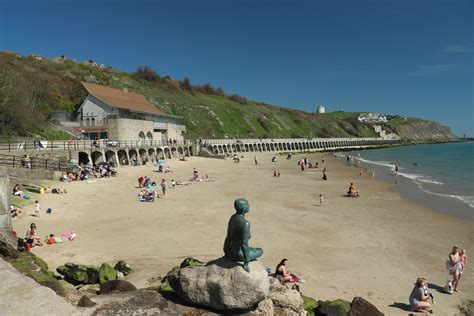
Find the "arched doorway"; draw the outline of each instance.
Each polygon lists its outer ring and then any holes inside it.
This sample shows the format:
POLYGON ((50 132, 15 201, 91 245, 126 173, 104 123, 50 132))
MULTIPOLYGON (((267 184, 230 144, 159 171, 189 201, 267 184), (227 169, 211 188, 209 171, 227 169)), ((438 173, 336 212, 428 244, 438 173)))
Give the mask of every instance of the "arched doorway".
POLYGON ((84 152, 79 152, 78 157, 79 166, 80 165, 86 165, 90 164, 90 161, 88 153, 84 152))
POLYGON ((119 150, 117 153, 118 158, 120 163, 120 165, 129 165, 129 161, 127 153, 125 150, 119 150))
POLYGON ((99 163, 104 161, 102 152, 98 151, 93 151, 91 155, 92 160, 92 164, 95 165, 99 163))

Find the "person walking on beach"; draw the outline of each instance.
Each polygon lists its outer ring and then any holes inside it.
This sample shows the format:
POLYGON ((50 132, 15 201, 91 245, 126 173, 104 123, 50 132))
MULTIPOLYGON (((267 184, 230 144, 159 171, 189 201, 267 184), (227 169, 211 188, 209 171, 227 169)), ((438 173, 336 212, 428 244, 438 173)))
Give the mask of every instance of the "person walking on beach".
POLYGON ((395 175, 398 176, 399 170, 399 166, 397 165, 395 165, 395 175))
POLYGON ((324 167, 323 171, 323 175, 322 179, 325 181, 327 181, 326 168, 324 167))
POLYGON ((319 196, 320 200, 320 206, 324 206, 324 197, 321 193, 319 196))
POLYGON ((254 156, 254 159, 255 165, 258 165, 258 161, 257 156, 254 156))
POLYGON ((167 184, 165 179, 163 178, 162 177, 161 185, 163 196, 165 199, 167 196, 166 192, 167 190, 167 184))

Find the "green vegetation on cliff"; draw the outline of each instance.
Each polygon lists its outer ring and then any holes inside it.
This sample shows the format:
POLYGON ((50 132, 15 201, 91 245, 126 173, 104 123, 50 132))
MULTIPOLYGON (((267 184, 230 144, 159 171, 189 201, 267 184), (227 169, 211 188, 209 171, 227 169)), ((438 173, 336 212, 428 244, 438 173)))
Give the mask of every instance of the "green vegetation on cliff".
POLYGON ((0 53, 0 138, 26 137, 38 135, 45 138, 64 138, 65 134, 55 134, 47 123, 52 111, 62 111, 74 113, 88 94, 79 81, 87 81, 118 88, 124 88, 144 95, 163 112, 181 116, 180 124, 187 125, 187 138, 212 138, 235 137, 245 138, 306 137, 374 137, 378 136, 370 124, 357 122, 357 113, 348 113, 340 112, 324 114, 315 114, 253 101, 237 95, 226 95, 222 89, 213 87, 209 84, 199 85, 192 85, 189 79, 179 81, 167 76, 162 77, 148 67, 139 67, 135 73, 122 72, 110 67, 100 68, 94 65, 67 60, 50 61, 46 59, 38 60, 32 57, 20 57, 10 53, 0 53))

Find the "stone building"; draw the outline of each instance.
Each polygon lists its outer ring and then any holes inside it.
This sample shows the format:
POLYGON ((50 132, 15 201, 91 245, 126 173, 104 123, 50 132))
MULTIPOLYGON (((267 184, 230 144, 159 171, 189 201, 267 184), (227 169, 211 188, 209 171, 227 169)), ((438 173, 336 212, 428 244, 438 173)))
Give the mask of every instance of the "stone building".
POLYGON ((178 141, 183 140, 183 135, 186 130, 185 126, 176 124, 180 117, 163 113, 152 104, 141 94, 130 92, 126 89, 121 90, 91 83, 81 82, 89 94, 80 107, 77 112, 77 117, 75 122, 60 122, 65 126, 79 129, 83 134, 91 139, 107 139, 117 141, 154 140, 159 140, 166 141, 170 139, 178 141))

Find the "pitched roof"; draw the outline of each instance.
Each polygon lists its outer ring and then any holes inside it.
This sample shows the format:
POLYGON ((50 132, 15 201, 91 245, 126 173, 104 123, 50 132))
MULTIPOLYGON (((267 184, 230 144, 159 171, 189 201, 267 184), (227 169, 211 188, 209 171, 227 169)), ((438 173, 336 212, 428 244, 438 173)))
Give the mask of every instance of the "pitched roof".
POLYGON ((86 82, 81 82, 88 92, 91 95, 95 97, 101 101, 114 108, 127 109, 133 111, 152 114, 157 114, 166 115, 149 102, 143 95, 131 92, 128 92, 121 90, 100 85, 90 83, 86 82))

